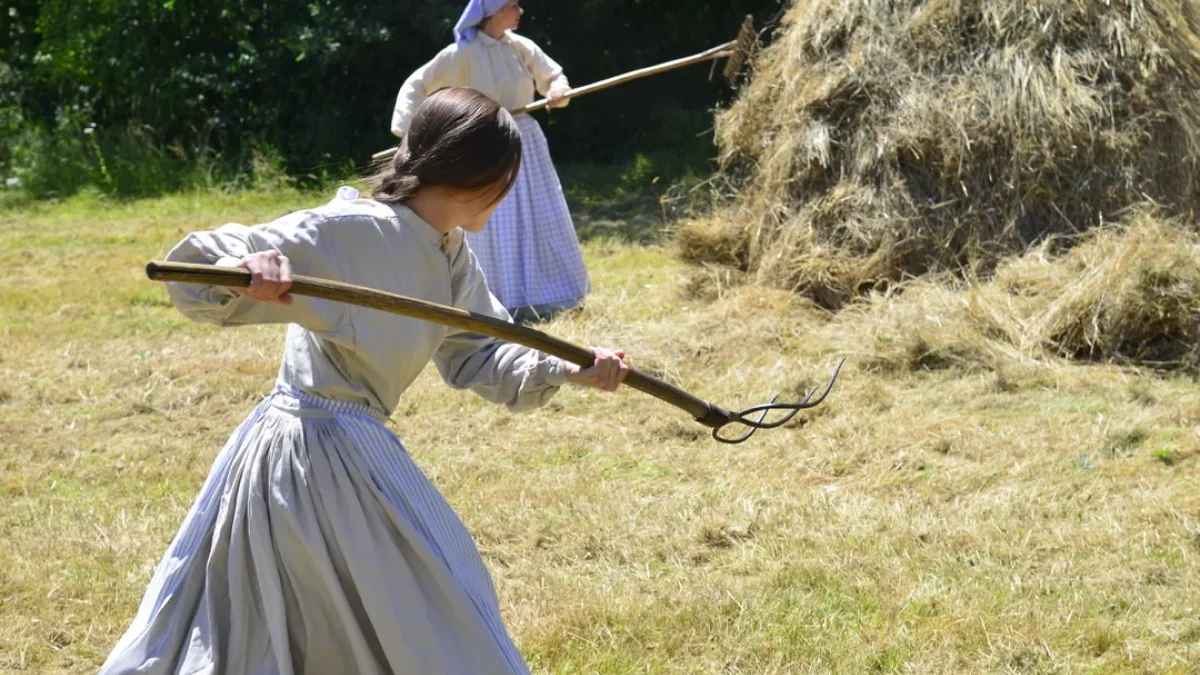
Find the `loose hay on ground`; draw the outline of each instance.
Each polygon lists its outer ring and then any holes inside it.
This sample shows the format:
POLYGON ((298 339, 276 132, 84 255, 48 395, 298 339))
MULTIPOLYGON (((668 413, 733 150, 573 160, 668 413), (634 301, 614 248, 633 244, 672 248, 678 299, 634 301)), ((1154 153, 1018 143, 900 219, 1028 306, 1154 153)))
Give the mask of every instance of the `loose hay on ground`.
MULTIPOLYGON (((654 360, 671 379, 723 405, 752 404, 779 388, 791 394, 822 377, 838 355, 854 355, 836 394, 801 427, 777 430, 736 448, 715 445, 685 414, 633 391, 611 395, 568 388, 548 408, 519 417, 442 385, 433 369, 423 374, 389 422, 478 539, 516 639, 537 673, 751 673, 916 672, 937 675, 1038 671, 1192 673, 1200 655, 1200 493, 1195 486, 1200 398, 1189 378, 1140 376, 1109 365, 1064 368, 1047 359, 1023 372, 996 356, 1000 368, 863 368, 876 339, 887 341, 886 308, 911 319, 967 296, 949 295, 903 306, 917 293, 873 297, 878 312, 827 312, 789 291, 753 286, 728 289, 714 302, 681 301, 677 281, 685 269, 662 250, 590 241, 584 246, 596 289, 584 311, 563 316, 543 327, 570 340, 626 347, 635 363, 654 360)), ((146 583, 227 435, 274 382, 283 327, 226 330, 173 321, 174 310, 137 299, 148 287, 139 267, 195 226, 269 218, 286 203, 316 203, 326 195, 266 195, 232 204, 221 198, 165 199, 125 205, 72 202, 8 215, 0 245, 0 376, 10 397, 0 415, 0 672, 93 673, 134 614, 146 583), (79 255, 116 235, 121 239, 80 269, 79 255)), ((948 323, 939 332, 967 334, 963 324, 948 323)))
POLYGON ((996 371, 1049 358, 1101 360, 1194 372, 1200 363, 1200 236, 1178 223, 1161 221, 1152 212, 1137 210, 1119 224, 1093 230, 1068 249, 1057 250, 1052 241, 1002 263, 992 278, 965 280, 946 275, 923 278, 867 298, 842 313, 835 325, 847 333, 866 336, 867 364, 887 370, 937 370, 953 367, 996 371))

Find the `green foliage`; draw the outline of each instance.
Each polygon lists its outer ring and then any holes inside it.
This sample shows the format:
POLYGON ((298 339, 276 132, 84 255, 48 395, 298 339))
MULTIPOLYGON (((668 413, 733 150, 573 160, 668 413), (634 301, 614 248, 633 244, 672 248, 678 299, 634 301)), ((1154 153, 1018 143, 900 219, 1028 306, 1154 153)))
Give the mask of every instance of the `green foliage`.
MULTIPOLYGON (((452 26, 462 8, 461 0, 354 3, 338 0, 8 0, 0 16, 0 177, 17 176, 36 195, 65 194, 90 184, 117 196, 152 193, 195 182, 241 175, 258 149, 272 148, 289 173, 307 180, 362 167, 368 155, 393 141, 387 130, 395 94, 405 77, 449 42, 452 26)), ((576 85, 700 50, 733 37, 743 13, 756 10, 763 19, 778 11, 778 0, 714 3, 692 0, 670 4, 589 0, 577 3, 528 3, 522 30, 562 63, 576 85)), ((682 147, 699 148, 711 156, 709 109, 724 95, 719 76, 710 82, 708 68, 700 66, 590 96, 568 110, 543 117, 556 158, 605 162, 682 147)))

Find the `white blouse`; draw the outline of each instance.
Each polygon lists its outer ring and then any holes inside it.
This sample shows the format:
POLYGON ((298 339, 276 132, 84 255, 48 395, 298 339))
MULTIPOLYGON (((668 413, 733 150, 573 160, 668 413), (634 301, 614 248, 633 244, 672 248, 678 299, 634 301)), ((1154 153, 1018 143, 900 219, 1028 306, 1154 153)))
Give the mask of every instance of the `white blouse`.
POLYGON ((403 136, 418 105, 434 92, 445 87, 470 87, 487 95, 511 111, 533 102, 535 90, 545 96, 552 90, 570 88, 561 66, 552 59, 533 41, 510 31, 498 41, 480 30, 474 40, 464 45, 453 44, 443 50, 431 61, 415 71, 406 81, 398 94, 391 125, 392 133, 398 137, 403 136))
MULTIPOLYGON (((408 317, 317 298, 294 296, 290 305, 257 301, 223 287, 170 283, 167 290, 176 307, 193 320, 224 325, 285 323, 289 325, 279 381, 319 397, 363 403, 388 415, 431 359, 445 380, 452 387, 471 390, 488 400, 519 410, 542 406, 566 381, 566 364, 558 358, 522 346, 408 317)), ((365 199, 336 199, 326 206, 290 214, 268 224, 248 227, 236 223, 189 235, 170 252, 168 260, 208 264, 273 249, 288 257, 295 274, 337 280, 435 302, 509 321, 509 315, 488 289, 483 275, 459 228, 444 236, 406 207, 388 205, 365 199)))

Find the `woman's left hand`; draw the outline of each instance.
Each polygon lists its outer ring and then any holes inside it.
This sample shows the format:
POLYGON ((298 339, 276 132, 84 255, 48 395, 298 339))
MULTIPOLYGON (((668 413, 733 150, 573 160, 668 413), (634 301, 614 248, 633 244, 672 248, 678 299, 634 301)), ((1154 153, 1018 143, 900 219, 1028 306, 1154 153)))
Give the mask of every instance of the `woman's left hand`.
POLYGON ((620 350, 612 350, 593 347, 594 362, 592 366, 586 369, 574 364, 567 364, 567 380, 574 384, 593 387, 606 391, 616 391, 629 372, 629 368, 624 361, 625 353, 620 350))
POLYGON ((566 97, 568 90, 560 88, 551 90, 547 95, 548 104, 547 105, 548 108, 558 108, 567 105, 568 100, 566 97))

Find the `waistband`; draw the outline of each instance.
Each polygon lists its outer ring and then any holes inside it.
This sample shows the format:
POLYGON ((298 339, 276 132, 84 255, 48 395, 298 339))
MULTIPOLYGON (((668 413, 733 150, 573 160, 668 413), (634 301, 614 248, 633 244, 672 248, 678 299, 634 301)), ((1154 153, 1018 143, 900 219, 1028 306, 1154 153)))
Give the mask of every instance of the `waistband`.
POLYGON ((278 381, 271 395, 280 395, 294 399, 304 407, 309 407, 321 409, 337 414, 346 414, 366 417, 381 424, 387 420, 388 415, 365 404, 348 401, 325 398, 308 393, 290 385, 278 381))

